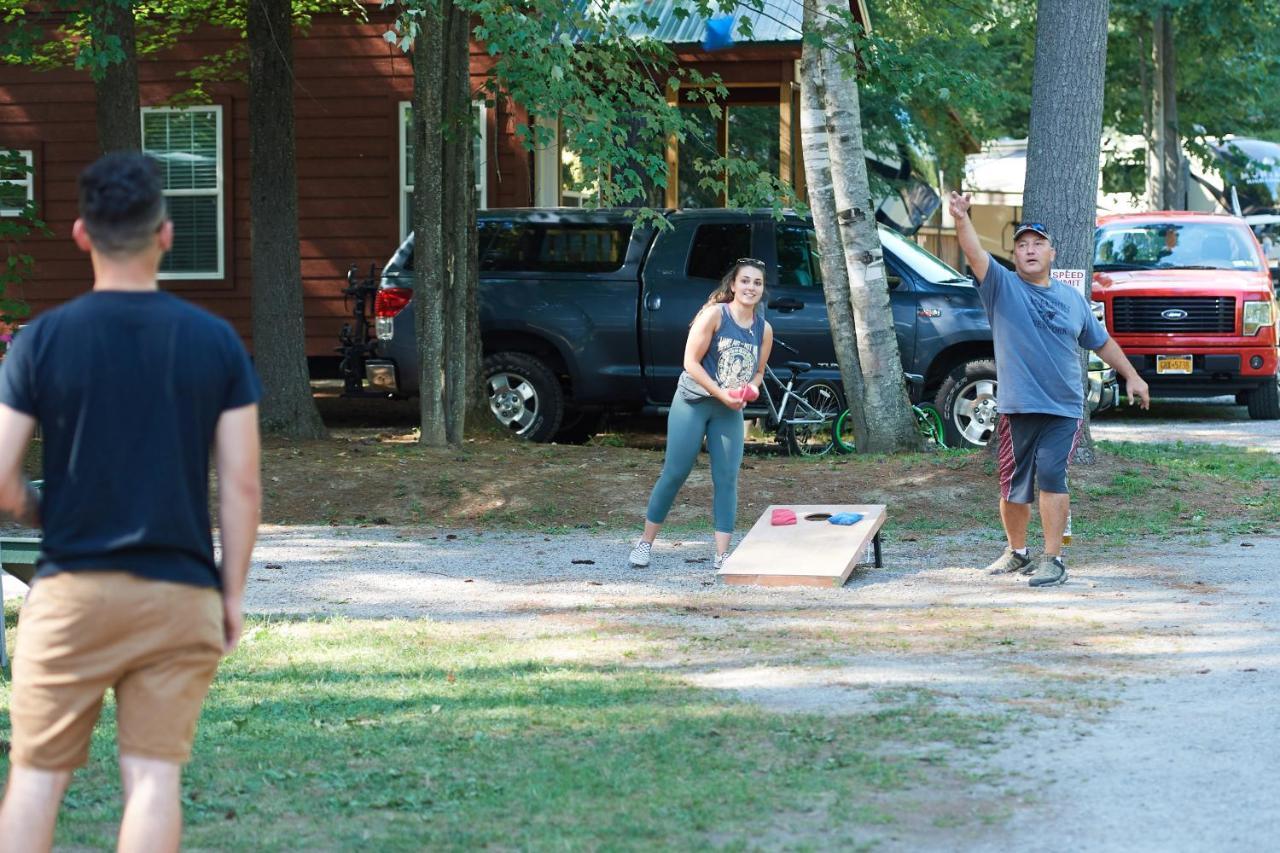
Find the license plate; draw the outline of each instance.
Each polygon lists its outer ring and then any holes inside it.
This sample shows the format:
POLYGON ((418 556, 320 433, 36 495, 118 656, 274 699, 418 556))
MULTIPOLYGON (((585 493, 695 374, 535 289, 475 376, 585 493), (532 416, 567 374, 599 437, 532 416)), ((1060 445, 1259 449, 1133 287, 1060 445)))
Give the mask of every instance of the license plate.
POLYGON ((1193 359, 1191 355, 1156 355, 1156 374, 1191 374, 1193 370, 1193 359))

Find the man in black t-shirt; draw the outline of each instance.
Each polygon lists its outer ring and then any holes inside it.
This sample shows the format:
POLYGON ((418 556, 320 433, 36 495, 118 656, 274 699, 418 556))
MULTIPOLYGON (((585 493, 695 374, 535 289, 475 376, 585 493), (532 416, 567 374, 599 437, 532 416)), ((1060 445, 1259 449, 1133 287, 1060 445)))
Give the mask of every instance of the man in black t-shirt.
POLYGON ((13 671, 11 771, 0 811, 0 849, 50 850, 56 815, 73 769, 87 762, 89 741, 107 687, 115 691, 121 771, 126 801, 120 833, 120 849, 177 850, 181 838, 180 768, 188 760, 201 704, 221 658, 236 646, 242 626, 242 597, 260 512, 257 406, 260 388, 240 340, 227 323, 157 288, 157 268, 174 241, 156 162, 138 154, 118 153, 100 158, 80 176, 80 215, 73 228, 74 242, 91 256, 95 279, 93 291, 40 316, 18 335, 0 370, 0 512, 43 531, 42 551, 19 624, 13 671), (39 499, 22 477, 22 461, 37 424, 42 436, 44 488, 39 499), (216 454, 222 563, 215 563, 207 499, 210 448, 216 454))

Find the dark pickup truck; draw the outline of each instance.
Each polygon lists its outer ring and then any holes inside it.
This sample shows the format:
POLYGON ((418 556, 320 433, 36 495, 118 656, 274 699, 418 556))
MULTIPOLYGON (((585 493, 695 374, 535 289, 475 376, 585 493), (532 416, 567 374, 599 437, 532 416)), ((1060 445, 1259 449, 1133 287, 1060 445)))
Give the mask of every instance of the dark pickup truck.
MULTIPOLYGON (((602 411, 658 411, 669 405, 681 367, 688 326, 724 272, 739 257, 754 257, 766 262, 767 314, 777 337, 799 352, 798 357, 775 351, 779 359, 800 357, 814 366, 804 379, 839 384, 839 373, 829 329, 814 231, 810 220, 790 214, 777 221, 768 211, 688 210, 665 213, 670 229, 634 226, 633 211, 555 209, 487 210, 479 215, 480 321, 488 395, 495 418, 514 432, 533 441, 581 441, 594 430, 602 411)), ((903 370, 923 376, 922 400, 935 402, 945 421, 949 446, 984 445, 994 424, 996 387, 990 328, 973 282, 894 231, 880 230, 903 370)), ((413 244, 412 234, 384 267, 375 306, 378 356, 367 364, 369 388, 400 395, 416 394, 418 367, 411 303, 413 244)))

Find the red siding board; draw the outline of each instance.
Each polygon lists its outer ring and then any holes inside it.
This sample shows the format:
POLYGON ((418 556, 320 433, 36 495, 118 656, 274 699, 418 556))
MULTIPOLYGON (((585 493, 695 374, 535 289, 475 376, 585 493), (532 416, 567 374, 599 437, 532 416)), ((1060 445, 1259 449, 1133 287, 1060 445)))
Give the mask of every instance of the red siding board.
MULTIPOLYGON (((412 68, 408 57, 382 38, 393 17, 375 4, 366 6, 369 22, 323 15, 295 39, 295 98, 304 315, 309 355, 331 355, 338 329, 349 312, 339 294, 348 264, 357 263, 363 274, 371 261, 380 267, 399 242, 398 104, 412 97, 412 68)), ((76 213, 76 173, 98 154, 92 84, 87 73, 66 69, 45 72, 0 65, 0 145, 38 149, 37 200, 54 236, 29 238, 23 246, 38 258, 35 277, 22 289, 35 310, 43 310, 86 291, 92 274, 88 260, 71 242, 69 232, 76 213)), ((246 83, 212 83, 209 89, 224 112, 225 280, 162 282, 165 287, 230 320, 249 341, 251 308, 248 107, 246 83)), ((528 120, 526 112, 504 99, 488 107, 488 205, 525 207, 532 202, 532 159, 513 136, 517 125, 528 120)), ((188 86, 178 74, 205 57, 243 43, 239 35, 207 28, 184 38, 173 50, 140 63, 140 93, 143 105, 159 105, 188 86)), ((716 69, 728 80, 791 79, 789 49, 747 47, 707 57, 694 53, 703 70, 716 69)), ((479 44, 472 44, 472 84, 478 93, 494 61, 479 44)))

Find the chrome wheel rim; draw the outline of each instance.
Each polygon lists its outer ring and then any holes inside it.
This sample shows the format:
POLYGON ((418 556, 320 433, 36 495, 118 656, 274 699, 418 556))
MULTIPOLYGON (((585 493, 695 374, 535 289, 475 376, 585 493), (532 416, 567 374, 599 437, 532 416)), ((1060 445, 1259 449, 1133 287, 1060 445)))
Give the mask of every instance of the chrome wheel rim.
POLYGON ((536 388, 524 377, 512 372, 499 372, 490 376, 487 384, 490 410, 501 425, 518 435, 524 435, 533 425, 537 419, 540 403, 536 388))
POLYGON ((985 378, 972 381, 962 386, 956 395, 952 413, 953 424, 960 435, 967 443, 980 446, 987 445, 995 428, 998 411, 997 406, 997 381, 985 378))

